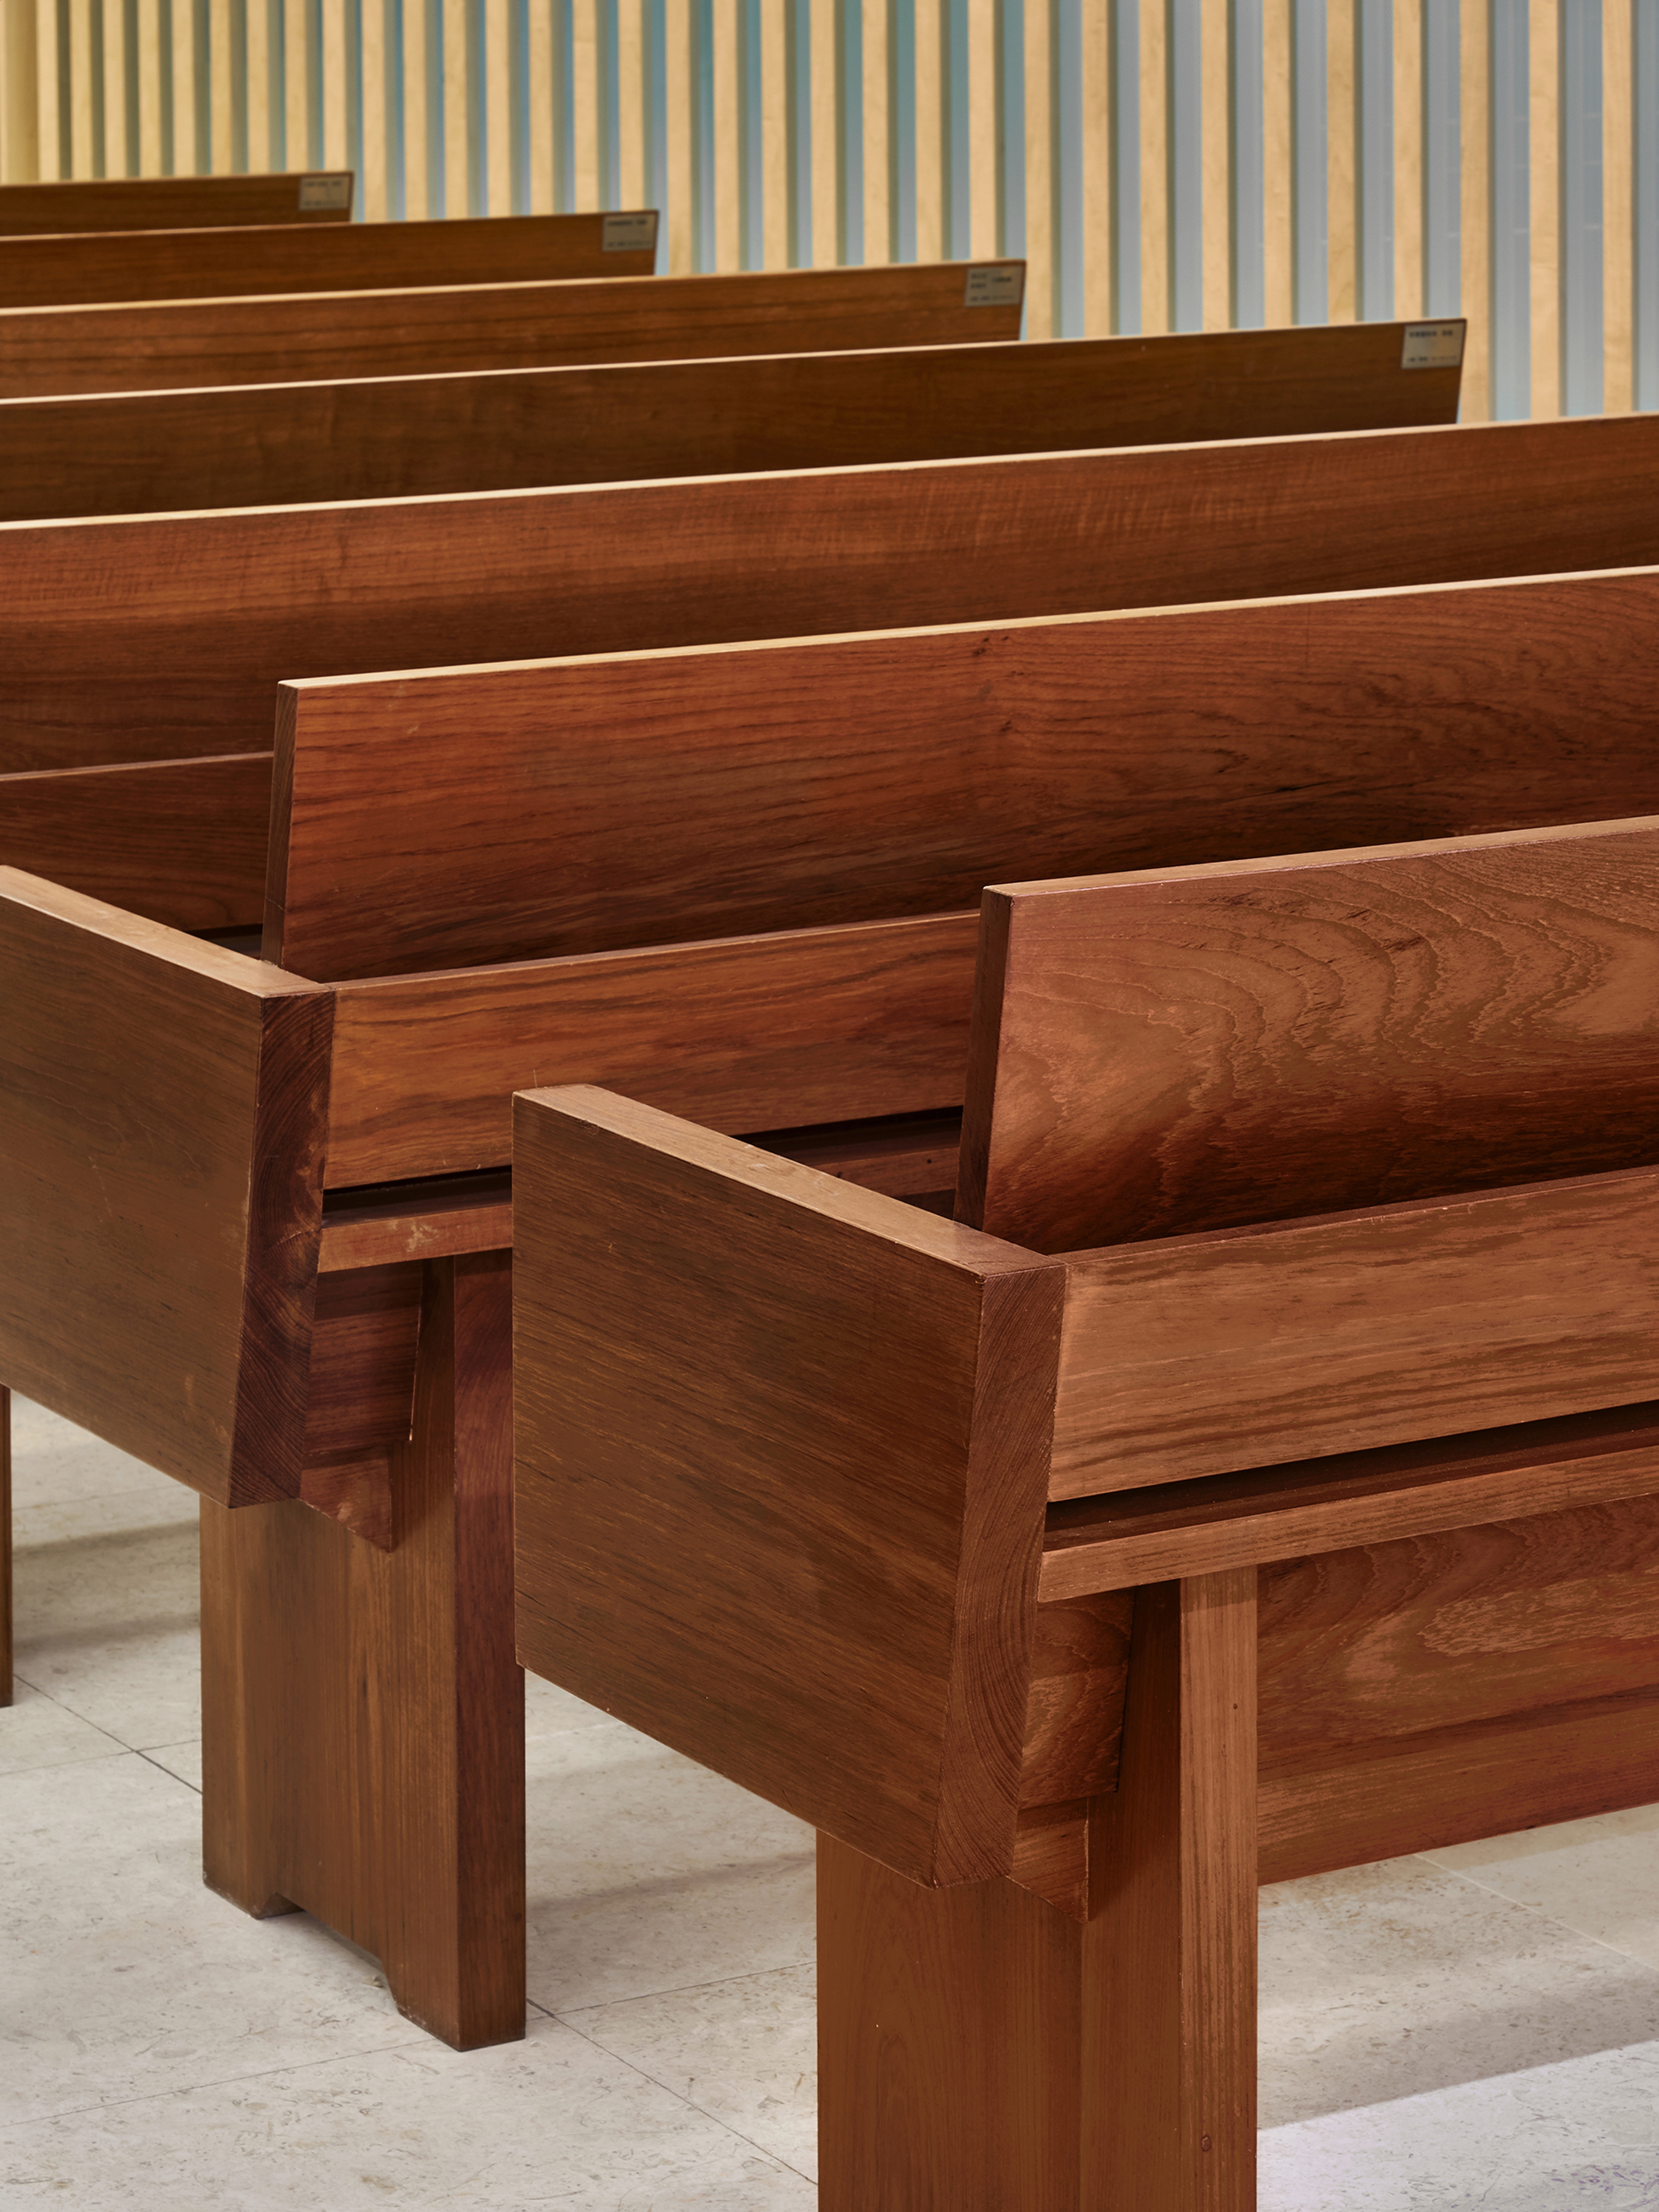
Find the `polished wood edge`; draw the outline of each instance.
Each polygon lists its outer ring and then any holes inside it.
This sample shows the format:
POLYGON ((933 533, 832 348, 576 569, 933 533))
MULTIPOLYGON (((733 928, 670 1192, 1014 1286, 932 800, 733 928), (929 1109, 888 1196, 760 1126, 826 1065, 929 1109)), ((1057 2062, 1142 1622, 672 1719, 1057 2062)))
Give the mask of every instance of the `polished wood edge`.
POLYGON ((1649 1402, 1468 1435, 1154 1487, 1049 1507, 1039 1586, 1039 1601, 1055 1601, 1091 1593, 1659 1492, 1659 1402, 1649 1402))
POLYGON ((511 1172, 502 1170, 422 1182, 372 1187, 329 1194, 324 1209, 319 1268, 326 1273, 511 1248, 513 1238, 511 1172))
POLYGON ((0 896, 27 908, 210 978, 220 980, 267 1000, 288 996, 333 996, 329 988, 216 945, 205 939, 182 932, 11 866, 0 866, 0 896))

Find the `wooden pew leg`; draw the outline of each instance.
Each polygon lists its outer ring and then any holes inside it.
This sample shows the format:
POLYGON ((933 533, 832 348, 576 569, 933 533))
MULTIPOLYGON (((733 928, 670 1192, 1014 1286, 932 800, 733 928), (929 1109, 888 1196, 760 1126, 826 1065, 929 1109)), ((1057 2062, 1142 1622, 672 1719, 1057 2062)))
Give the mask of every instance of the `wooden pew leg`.
POLYGON ((14 1632, 10 1391, 0 1385, 0 1707, 11 1705, 14 1697, 14 1632))
POLYGON ((820 2198, 826 2212, 1249 2212, 1255 2202, 1255 1611, 1254 1570, 1159 1585, 1138 1593, 1119 1792, 1094 1800, 1088 1829, 1090 1917, 1079 1923, 1011 1881, 928 1891, 824 1836, 819 1842, 820 2198))
POLYGON ((204 1867, 209 1884, 256 1915, 301 1906, 380 1959, 399 2009, 457 2049, 521 2038, 525 2028, 523 1678, 512 1656, 510 1262, 506 1253, 428 1263, 417 1359, 414 1437, 394 1468, 398 1541, 386 1553, 300 1503, 230 1511, 203 1504, 204 1867))

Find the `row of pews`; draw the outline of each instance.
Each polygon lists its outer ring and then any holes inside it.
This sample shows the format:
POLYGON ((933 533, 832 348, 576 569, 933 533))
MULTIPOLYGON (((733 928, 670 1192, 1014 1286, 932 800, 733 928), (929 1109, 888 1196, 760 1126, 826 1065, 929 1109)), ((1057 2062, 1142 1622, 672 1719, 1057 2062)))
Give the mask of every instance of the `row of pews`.
POLYGON ((0 550, 0 1378, 202 1493, 204 1860, 209 1883, 256 1915, 304 1907, 377 1956, 404 2012, 463 2049, 524 2032, 523 1662, 819 1828, 823 2201, 838 2212, 1246 2212, 1254 2202, 1255 1885, 1659 1796, 1659 1673, 1648 1613, 1659 1466, 1652 1384, 1653 652, 1659 568, 1659 435, 1642 417, 1456 428, 1457 325, 1018 344, 1016 268, 495 280, 516 217, 489 225, 489 283, 432 294, 449 354, 416 364, 403 275, 309 323, 313 298, 20 308, 21 362, 91 361, 102 315, 125 383, 35 382, 12 398, 0 550), (245 319, 291 307, 295 348, 204 391, 158 389, 144 363, 253 357, 245 319))

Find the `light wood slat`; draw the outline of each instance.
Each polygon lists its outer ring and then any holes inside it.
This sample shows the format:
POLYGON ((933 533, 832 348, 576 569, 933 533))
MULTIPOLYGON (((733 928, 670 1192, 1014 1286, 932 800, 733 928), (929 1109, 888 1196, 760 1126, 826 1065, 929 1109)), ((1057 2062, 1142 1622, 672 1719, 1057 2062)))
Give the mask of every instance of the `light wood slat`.
POLYGON ((246 64, 247 150, 247 168, 252 172, 266 172, 276 166, 272 154, 270 53, 270 0, 246 0, 246 64))
POLYGON ((513 211, 511 0, 485 0, 488 213, 494 216, 510 215, 513 211))
POLYGON ((598 0, 572 0, 572 57, 573 211, 586 212, 597 210, 600 204, 599 44, 598 0))
POLYGON ((1328 321, 1354 320, 1358 312, 1358 172, 1356 132, 1357 58, 1355 29, 1356 0, 1328 0, 1327 16, 1328 57, 1327 75, 1328 321))
POLYGON ((48 180, 59 179, 61 169, 60 48, 58 13, 55 0, 35 0, 36 21, 37 166, 40 177, 48 180))
POLYGON ((791 103, 789 98, 787 0, 761 0, 761 143, 763 209, 763 265, 769 270, 783 270, 791 263, 791 103))
POLYGON ((891 92, 892 85, 891 19, 892 0, 858 0, 861 8, 863 137, 863 264, 881 266, 893 260, 891 92))
POLYGON ((1633 0, 1602 0, 1602 178, 1604 411, 1626 412, 1634 409, 1634 216, 1633 0))
MULTIPOLYGON (((76 178, 90 178, 95 174, 94 131, 92 42, 93 39, 92 0, 70 0, 71 173, 76 178)), ((198 149, 198 167, 203 166, 198 149)))
POLYGON ((812 266, 834 267, 841 258, 842 231, 842 185, 840 149, 840 106, 837 93, 837 0, 810 0, 811 149, 811 228, 812 266))
POLYGON ((1202 173, 1201 250, 1203 327, 1208 331, 1230 328, 1233 320, 1233 201, 1231 103, 1232 43, 1230 0, 1200 0, 1202 173))
POLYGON ((1559 0, 1528 0, 1529 210, 1530 214, 1529 289, 1531 345, 1529 411, 1534 419, 1553 418, 1562 412, 1559 242, 1559 89, 1560 31, 1559 0))
POLYGON ((617 140, 620 205, 626 210, 648 205, 651 197, 648 185, 646 48, 642 0, 617 0, 617 72, 618 91, 617 140))
POLYGON ((1295 320, 1292 78, 1292 0, 1263 0, 1264 319, 1268 327, 1287 326, 1295 320))
MULTIPOLYGON (((102 52, 105 94, 103 106, 103 173, 112 177, 126 175, 131 172, 126 106, 127 62, 125 8, 106 3, 102 12, 102 52)), ((216 90, 217 94, 221 51, 220 19, 223 15, 225 27, 222 43, 225 118, 229 118, 229 66, 228 0, 215 0, 214 27, 216 90)))
POLYGON ((444 215, 447 219, 471 215, 468 116, 471 88, 471 58, 467 30, 467 0, 453 0, 443 10, 442 46, 444 215))
MULTIPOLYGON (((168 66, 171 73, 173 106, 173 173, 177 175, 198 173, 201 167, 197 134, 194 0, 173 0, 168 66)), ((42 8, 50 10, 53 0, 41 0, 42 8)))
MULTIPOLYGON (((969 179, 969 255, 989 258, 1001 253, 1001 149, 999 143, 999 100, 1000 72, 997 48, 998 0, 967 0, 969 179)), ((1103 0, 1083 0, 1084 64, 1087 86, 1097 21, 1103 26, 1106 10, 1103 0)), ((1098 40, 1103 52, 1103 29, 1098 40)))
POLYGON ((915 0, 915 146, 917 260, 925 262, 942 259, 945 253, 945 224, 943 16, 941 0, 915 0))
MULTIPOLYGON (((309 35, 307 12, 303 0, 282 0, 284 66, 284 167, 299 171, 310 167, 309 35)), ((413 64, 406 58, 406 72, 425 85, 424 17, 420 0, 413 0, 410 10, 414 35, 410 43, 419 50, 413 64)), ((425 214, 425 207, 416 208, 411 198, 409 212, 425 214)))
MULTIPOLYGON (((161 16, 160 0, 137 0, 138 121, 137 167, 141 176, 153 177, 163 174, 161 16)), ((253 30, 255 18, 264 15, 264 0, 249 0, 249 58, 250 115, 252 118, 253 71, 253 30)), ((269 167, 268 152, 265 158, 250 163, 250 167, 269 167)))
POLYGON ((555 144, 553 0, 528 0, 526 52, 529 77, 527 110, 529 144, 529 213, 555 212, 555 144))
POLYGON ((1113 113, 1110 44, 1111 9, 1108 0, 1081 0, 1079 67, 1083 92, 1083 147, 1084 322, 1086 333, 1094 337, 1109 334, 1115 325, 1113 294, 1114 265, 1112 164, 1116 137, 1113 113))
POLYGON ((696 248, 695 154, 691 107, 695 80, 690 0, 665 0, 665 20, 666 120, 665 137, 667 267, 670 273, 688 274, 695 270, 696 248))
POLYGON ((234 79, 233 65, 232 0, 209 0, 209 131, 211 173, 223 174, 234 172, 233 112, 234 79))
POLYGON ((326 167, 343 168, 349 165, 347 129, 347 97, 348 87, 346 0, 322 0, 323 164, 326 167))
POLYGON ((1460 214, 1461 307, 1468 322, 1460 419, 1467 423, 1491 420, 1492 402, 1492 368, 1491 49, 1488 0, 1462 0, 1460 33, 1461 167, 1460 214))
POLYGON ((1394 315, 1402 319, 1424 314, 1424 259, 1423 0, 1394 0, 1393 15, 1394 315))
POLYGON ((1055 246, 1054 216, 1055 190, 1054 89, 1054 0, 1026 0, 1024 10, 1024 112, 1026 183, 1026 331, 1031 338, 1046 339, 1054 335, 1055 246))
POLYGON ((1170 91, 1166 0, 1139 0, 1139 7, 1140 268, 1140 330, 1146 333, 1165 332, 1170 328, 1170 91))
MULTIPOLYGON (((11 0, 11 4, 0 8, 0 181, 28 183, 41 173, 39 157, 40 131, 37 90, 40 74, 37 55, 37 17, 33 0, 11 0)), ((0 1682, 0 1697, 8 1693, 8 1685, 0 1682)))
POLYGON ((357 185, 363 217, 369 222, 385 221, 389 216, 389 158, 386 65, 386 11, 397 0, 362 0, 361 53, 362 94, 362 172, 357 185))
POLYGON ((742 234, 744 131, 741 59, 742 16, 739 0, 712 0, 714 228, 714 265, 717 270, 736 270, 742 266, 742 234))

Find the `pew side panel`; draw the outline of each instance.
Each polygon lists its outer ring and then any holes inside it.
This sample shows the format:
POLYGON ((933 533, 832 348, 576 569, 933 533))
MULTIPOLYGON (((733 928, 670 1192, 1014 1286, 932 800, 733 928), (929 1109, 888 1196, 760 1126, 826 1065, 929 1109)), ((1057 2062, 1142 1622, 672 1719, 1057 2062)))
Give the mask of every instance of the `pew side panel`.
POLYGON ((8 1168, 0 1182, 0 1370, 8 1384, 225 1504, 244 1504, 299 1492, 319 1222, 331 995, 326 990, 8 868, 0 870, 0 1153, 8 1168))
POLYGON ((514 1146, 516 1505, 519 1643, 525 1664, 921 1881, 948 1884, 1006 1872, 1014 1844, 1060 1270, 909 1208, 600 1091, 574 1087, 519 1099, 514 1146))
POLYGON ((645 611, 660 647, 1071 613, 1303 591, 1375 587, 1640 562, 1659 557, 1659 418, 1632 416, 830 471, 139 519, 0 525, 0 623, 6 770, 266 749, 273 684, 290 678, 636 648, 645 611), (1425 538, 1424 501, 1444 503, 1443 524, 1425 538))
POLYGON ((921 459, 1451 422, 1455 418, 1457 371, 1401 369, 1399 326, 1348 324, 1315 332, 1245 332, 781 356, 496 373, 0 400, 0 520, 15 520, 443 493, 771 470, 878 465, 921 459))
POLYGON ((37 234, 65 234, 275 224, 342 222, 350 221, 355 175, 343 171, 56 180, 0 185, 0 239, 37 234))
POLYGON ((969 301, 961 263, 667 276, 481 283, 47 309, 0 309, 0 397, 170 390, 307 379, 349 379, 863 348, 951 344, 1018 338, 1020 304, 969 301))
POLYGON ((21 309, 92 302, 152 301, 234 295, 578 277, 612 279, 651 276, 655 261, 655 217, 587 214, 337 224, 302 228, 292 224, 0 238, 0 303, 21 309), (607 237, 629 240, 621 249, 607 245, 607 237))

